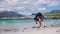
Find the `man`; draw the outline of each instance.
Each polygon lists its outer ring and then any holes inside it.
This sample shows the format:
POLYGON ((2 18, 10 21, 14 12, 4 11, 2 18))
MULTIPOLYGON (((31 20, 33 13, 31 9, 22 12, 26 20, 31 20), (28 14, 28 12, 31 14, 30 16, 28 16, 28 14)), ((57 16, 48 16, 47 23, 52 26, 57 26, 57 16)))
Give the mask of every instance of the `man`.
POLYGON ((39 27, 37 28, 41 28, 43 24, 42 23, 43 19, 43 15, 39 12, 40 13, 37 13, 34 19, 36 21, 36 25, 38 21, 39 23, 39 27))

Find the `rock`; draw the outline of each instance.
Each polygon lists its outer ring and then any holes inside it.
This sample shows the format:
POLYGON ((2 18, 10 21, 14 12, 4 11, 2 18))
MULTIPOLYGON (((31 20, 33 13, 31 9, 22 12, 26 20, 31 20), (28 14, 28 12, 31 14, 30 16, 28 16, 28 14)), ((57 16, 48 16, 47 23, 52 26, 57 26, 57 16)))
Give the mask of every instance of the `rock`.
POLYGON ((48 26, 44 26, 42 27, 46 27, 48 26))
POLYGON ((36 28, 34 25, 32 28, 36 28))

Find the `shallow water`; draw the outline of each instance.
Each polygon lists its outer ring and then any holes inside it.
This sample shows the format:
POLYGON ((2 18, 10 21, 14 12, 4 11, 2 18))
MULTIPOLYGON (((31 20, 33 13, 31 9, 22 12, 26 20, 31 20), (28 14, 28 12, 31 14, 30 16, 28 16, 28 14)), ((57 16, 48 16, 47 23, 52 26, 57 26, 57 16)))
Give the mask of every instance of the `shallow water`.
MULTIPOLYGON (((17 20, 11 19, 13 20, 9 19, 0 19, 0 24, 8 24, 12 23, 10 24, 17 23, 34 23, 36 22, 32 19, 23 19, 17 20)), ((48 24, 53 23, 60 23, 60 19, 43 19, 44 24, 45 23, 50 23, 48 24)))

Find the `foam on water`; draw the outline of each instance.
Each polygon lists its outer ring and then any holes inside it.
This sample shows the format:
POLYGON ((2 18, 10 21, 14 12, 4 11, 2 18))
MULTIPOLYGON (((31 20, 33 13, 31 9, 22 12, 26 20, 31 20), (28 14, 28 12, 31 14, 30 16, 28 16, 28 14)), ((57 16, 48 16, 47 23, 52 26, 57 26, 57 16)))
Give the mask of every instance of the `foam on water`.
MULTIPOLYGON (((32 19, 20 20, 6 20, 8 19, 1 20, 0 18, 0 24, 4 24, 11 23, 11 24, 16 23, 34 23, 36 22, 32 19)), ((43 23, 50 23, 48 24, 53 23, 60 23, 60 19, 45 19, 44 18, 43 23)))

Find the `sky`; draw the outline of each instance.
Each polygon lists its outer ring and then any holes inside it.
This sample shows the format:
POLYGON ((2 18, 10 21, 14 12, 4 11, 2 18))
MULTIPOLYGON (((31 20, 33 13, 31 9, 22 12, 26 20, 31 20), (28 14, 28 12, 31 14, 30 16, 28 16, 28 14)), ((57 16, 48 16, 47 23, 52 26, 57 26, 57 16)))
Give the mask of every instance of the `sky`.
POLYGON ((44 13, 49 12, 55 10, 60 10, 60 0, 0 0, 0 12, 5 11, 14 11, 20 13, 18 14, 31 15, 33 13, 38 13, 39 12, 44 13))

